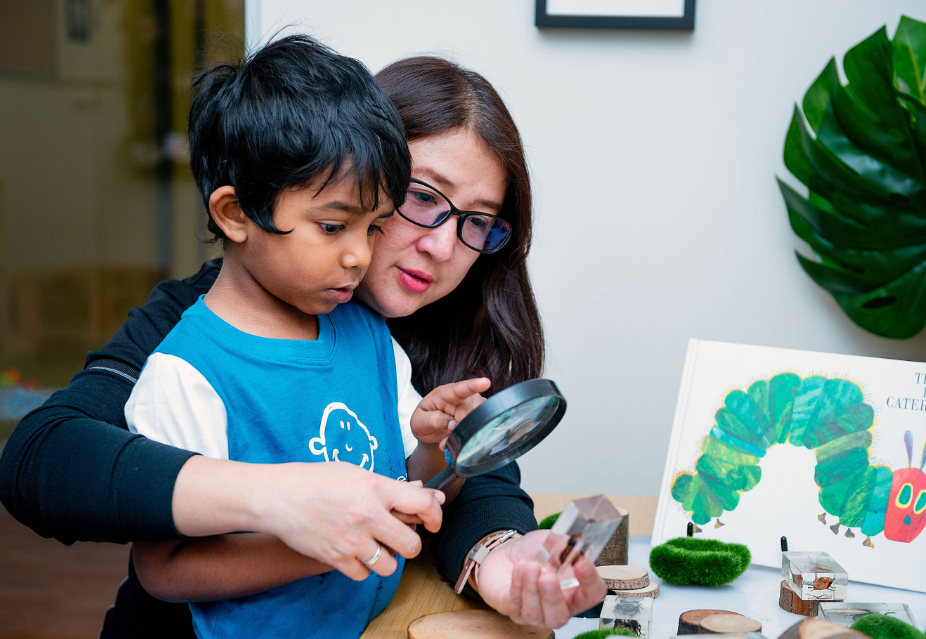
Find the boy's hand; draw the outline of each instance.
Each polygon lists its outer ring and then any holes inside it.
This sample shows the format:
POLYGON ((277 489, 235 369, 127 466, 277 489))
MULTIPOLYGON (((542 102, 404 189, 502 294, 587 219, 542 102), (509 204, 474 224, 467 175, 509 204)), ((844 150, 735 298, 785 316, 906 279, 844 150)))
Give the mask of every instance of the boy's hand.
POLYGON ((442 385, 434 389, 424 397, 411 417, 411 426, 414 436, 422 443, 436 444, 442 442, 462 419, 486 399, 479 394, 489 389, 491 383, 488 378, 476 378, 455 383, 442 385))

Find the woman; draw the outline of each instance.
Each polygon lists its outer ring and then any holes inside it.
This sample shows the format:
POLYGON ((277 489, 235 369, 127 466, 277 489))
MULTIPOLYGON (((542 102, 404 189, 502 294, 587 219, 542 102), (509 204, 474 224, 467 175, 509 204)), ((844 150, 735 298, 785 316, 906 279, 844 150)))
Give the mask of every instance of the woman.
MULTIPOLYGON (((514 121, 495 89, 480 75, 437 57, 416 57, 394 62, 375 76, 403 118, 412 156, 412 184, 406 202, 387 223, 384 236, 378 239, 372 261, 358 292, 360 299, 390 319, 389 328, 412 360, 415 386, 422 390, 460 379, 485 376, 492 380, 491 393, 542 374, 543 334, 526 266, 531 239, 533 201, 522 142, 514 121), (474 211, 497 215, 511 225, 511 238, 498 252, 482 255, 465 245, 467 222, 446 223, 431 229, 419 227, 405 214, 415 199, 438 199, 438 210, 474 211)), ((540 565, 530 565, 546 535, 542 532, 509 541, 491 552, 477 573, 478 585, 470 574, 469 582, 489 605, 517 622, 555 627, 604 598, 605 589, 589 561, 576 566, 583 586, 564 596, 552 574, 540 579, 540 565)), ((460 496, 447 509, 445 523, 435 537, 439 544, 448 538, 459 539, 461 547, 472 548, 492 527, 475 530, 488 508, 467 500, 486 484, 487 493, 496 490, 499 478, 518 490, 493 499, 493 507, 508 508, 505 528, 535 529, 526 525, 528 498, 520 491, 517 464, 510 464, 495 476, 467 479, 460 496)), ((437 553, 438 570, 451 584, 457 580, 464 559, 437 553)))
MULTIPOLYGON (((8 443, 0 467, 0 496, 12 514, 41 534, 69 543, 77 539, 118 542, 212 535, 239 530, 271 532, 292 547, 339 567, 336 555, 319 557, 318 548, 355 530, 377 539, 392 510, 434 521, 433 499, 422 489, 363 474, 362 486, 334 495, 329 488, 344 482, 326 474, 337 471, 318 464, 275 468, 202 458, 127 434, 122 410, 140 366, 187 306, 211 286, 220 266, 209 262, 194 278, 159 284, 146 305, 134 311, 104 350, 89 354, 87 367, 38 411, 24 419, 8 443), (310 487, 326 486, 324 500, 310 487)), ((497 215, 511 224, 511 238, 496 252, 483 255, 473 247, 473 218, 453 216, 436 227, 403 204, 385 226, 358 297, 391 320, 389 326, 412 360, 416 387, 423 393, 444 382, 479 376, 490 377, 494 391, 540 374, 544 343, 525 265, 531 234, 530 190, 520 137, 499 96, 482 77, 436 58, 415 58, 390 65, 377 77, 405 121, 413 162, 413 195, 451 202, 460 209, 497 215)), ((515 464, 466 482, 445 513, 442 528, 430 541, 440 575, 456 582, 469 551, 494 533, 510 529, 525 534, 497 546, 468 580, 489 604, 518 622, 560 626, 572 615, 600 601, 606 589, 588 561, 576 567, 582 586, 564 596, 554 575, 540 576, 539 565, 530 561, 546 533, 529 533, 536 528, 530 500, 520 488, 515 464)), ((156 601, 140 587, 130 562, 130 578, 121 586, 116 605, 108 614, 103 636, 191 635, 188 607, 156 601)), ((410 557, 421 545, 397 550, 410 557)))

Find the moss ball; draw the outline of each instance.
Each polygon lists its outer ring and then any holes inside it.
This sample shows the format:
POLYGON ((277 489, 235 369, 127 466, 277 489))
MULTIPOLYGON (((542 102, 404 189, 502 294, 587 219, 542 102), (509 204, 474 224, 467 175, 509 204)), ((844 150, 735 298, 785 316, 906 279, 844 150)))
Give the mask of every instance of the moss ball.
POLYGON ((538 525, 539 529, 551 529, 558 517, 562 513, 555 513, 548 516, 541 520, 538 525))
POLYGON ((650 565, 654 573, 665 582, 678 585, 688 585, 692 584, 717 586, 731 582, 742 574, 751 563, 751 553, 745 545, 722 542, 718 540, 686 537, 678 537, 653 548, 650 555, 650 565))
POLYGON ((605 629, 601 630, 594 630, 582 633, 575 636, 575 639, 601 639, 608 636, 620 635, 625 636, 637 636, 631 631, 623 629, 605 629))
POLYGON ((851 628, 874 639, 926 639, 926 633, 922 633, 915 627, 893 617, 880 614, 871 614, 863 617, 852 624, 851 628))

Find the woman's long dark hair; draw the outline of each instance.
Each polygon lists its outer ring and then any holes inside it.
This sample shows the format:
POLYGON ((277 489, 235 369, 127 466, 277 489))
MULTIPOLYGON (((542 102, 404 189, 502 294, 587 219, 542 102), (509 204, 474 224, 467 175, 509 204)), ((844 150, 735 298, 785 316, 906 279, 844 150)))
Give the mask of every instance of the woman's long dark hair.
POLYGON ((490 394, 541 374, 544 356, 543 332, 526 266, 532 232, 532 201, 528 172, 520 134, 502 99, 485 77, 437 57, 414 57, 391 63, 375 77, 401 115, 409 142, 462 127, 478 135, 500 158, 508 171, 508 186, 500 215, 513 226, 513 236, 500 252, 480 256, 456 290, 407 317, 389 320, 390 330, 409 356, 414 370, 413 383, 423 394, 442 384, 478 376, 488 377, 492 382, 490 394))

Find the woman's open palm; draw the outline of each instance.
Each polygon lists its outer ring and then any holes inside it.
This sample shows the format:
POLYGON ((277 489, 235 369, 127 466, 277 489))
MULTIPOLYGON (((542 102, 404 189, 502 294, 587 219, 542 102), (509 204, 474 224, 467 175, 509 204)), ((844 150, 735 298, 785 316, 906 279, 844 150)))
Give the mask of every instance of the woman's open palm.
POLYGON ((491 552, 480 567, 478 573, 478 590, 484 601, 498 611, 520 624, 541 625, 551 628, 561 628, 573 615, 583 612, 602 601, 607 591, 606 586, 591 562, 582 558, 573 567, 580 586, 564 590, 560 588, 558 576, 552 573, 542 575, 540 565, 534 558, 549 534, 548 530, 538 530, 521 537, 508 541, 491 552))

